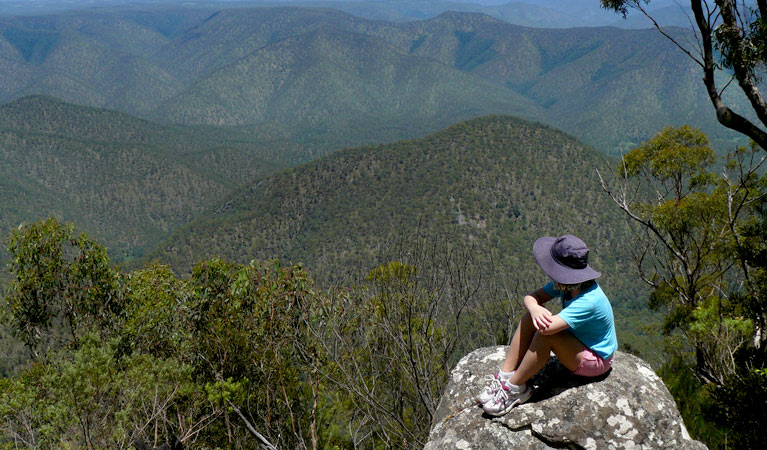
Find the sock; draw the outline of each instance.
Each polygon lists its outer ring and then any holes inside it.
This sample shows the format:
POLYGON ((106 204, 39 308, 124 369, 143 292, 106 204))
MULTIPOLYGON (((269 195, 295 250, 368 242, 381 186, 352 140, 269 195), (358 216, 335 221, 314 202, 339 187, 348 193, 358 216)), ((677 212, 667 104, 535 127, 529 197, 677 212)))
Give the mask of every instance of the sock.
POLYGON ((499 369, 498 374, 499 378, 503 381, 508 381, 510 377, 514 374, 515 371, 507 372, 505 372, 499 369))

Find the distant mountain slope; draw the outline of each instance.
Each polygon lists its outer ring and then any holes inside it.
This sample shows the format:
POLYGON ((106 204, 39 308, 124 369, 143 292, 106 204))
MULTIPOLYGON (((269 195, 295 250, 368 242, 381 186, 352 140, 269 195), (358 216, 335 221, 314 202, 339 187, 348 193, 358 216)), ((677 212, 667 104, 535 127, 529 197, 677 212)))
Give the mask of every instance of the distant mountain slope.
POLYGON ((220 69, 180 94, 158 111, 158 117, 164 117, 174 122, 238 125, 267 122, 290 123, 312 127, 373 129, 380 127, 445 126, 456 121, 492 112, 515 113, 529 117, 537 117, 540 109, 536 103, 515 92, 432 60, 403 54, 381 39, 324 25, 307 33, 291 37, 266 46, 228 66, 220 69))
MULTIPOLYGON (((518 27, 478 14, 446 13, 431 20, 404 24, 401 28, 413 37, 412 43, 403 43, 401 47, 419 56, 435 58, 444 63, 508 86, 528 97, 544 108, 544 121, 568 132, 604 151, 615 154, 631 149, 663 126, 688 123, 704 129, 720 147, 738 137, 718 124, 704 88, 699 80, 698 67, 674 45, 654 30, 620 30, 613 28, 584 28, 557 30, 518 27)), ((682 42, 692 38, 684 29, 666 30, 682 42)), ((726 98, 732 105, 746 105, 744 97, 731 95, 726 98)))
MULTIPOLYGON (((263 10, 224 10, 194 30, 194 40, 188 34, 163 48, 163 52, 185 56, 178 66, 188 65, 201 58, 206 68, 211 55, 204 48, 236 48, 236 52, 216 58, 233 58, 254 48, 253 52, 196 83, 160 109, 159 118, 169 113, 173 120, 226 124, 251 123, 261 117, 279 117, 282 122, 302 121, 307 114, 333 121, 338 103, 349 116, 368 118, 354 106, 342 102, 348 86, 359 86, 357 96, 369 95, 374 114, 369 114, 373 130, 380 122, 401 120, 408 124, 423 117, 404 108, 382 108, 376 102, 385 85, 375 78, 385 66, 406 74, 414 60, 391 57, 392 49, 380 43, 371 46, 369 36, 375 36, 396 48, 402 54, 415 56, 485 78, 482 91, 495 90, 494 101, 486 102, 487 95, 471 99, 468 106, 481 105, 480 112, 510 112, 500 99, 510 98, 509 91, 526 98, 524 103, 514 100, 514 114, 537 118, 561 128, 610 153, 625 152, 667 124, 691 123, 706 130, 721 148, 738 137, 718 124, 692 62, 667 40, 653 30, 622 30, 611 28, 552 30, 514 26, 481 14, 446 13, 429 20, 398 24, 365 21, 342 13, 286 8, 263 10), (263 93, 296 89, 293 95, 274 98, 263 93), (354 70, 354 63, 370 65, 374 70, 354 70), (313 71, 322 63, 336 70, 313 71), (303 77, 303 83, 285 83, 292 77, 303 77), (338 63, 339 48, 343 48, 344 61, 338 63), (319 40, 312 46, 310 38, 319 40)), ((411 91, 392 88, 385 98, 403 99, 393 105, 424 104, 411 92, 439 90, 441 85, 456 85, 445 94, 464 102, 453 73, 443 68, 426 79, 412 79, 409 85, 420 88, 411 91)), ((681 40, 691 38, 683 29, 670 30, 681 40)), ((727 99, 734 105, 744 104, 744 98, 735 96, 727 99)), ((454 119, 469 117, 453 114, 454 119)))
MULTIPOLYGON (((276 127, 295 140, 317 137, 350 145, 411 137, 434 131, 450 122, 488 113, 510 113, 551 124, 608 153, 616 154, 642 142, 664 125, 689 123, 706 131, 720 149, 727 150, 737 137, 718 125, 694 65, 677 49, 655 31, 605 28, 537 29, 515 26, 482 14, 449 12, 425 21, 398 23, 368 20, 330 9, 282 8, 251 8, 207 12, 196 10, 166 10, 143 13, 120 11, 90 15, 74 13, 32 18, 0 18, 0 102, 36 92, 51 95, 68 101, 124 111, 157 120, 190 123, 276 127)), ((669 29, 680 39, 693 38, 683 29, 669 29)), ((746 101, 741 97, 729 97, 735 110, 746 101)))
POLYGON ((364 29, 365 25, 372 24, 377 28, 386 25, 382 23, 371 22, 337 11, 326 9, 292 8, 277 7, 273 8, 227 9, 212 12, 202 21, 167 43, 156 51, 155 60, 167 66, 177 77, 191 82, 225 66, 232 64, 265 46, 287 38, 304 34, 320 26, 324 26, 352 31, 364 29))
POLYGON ((554 28, 586 27, 612 25, 619 16, 600 9, 598 3, 578 4, 576 0, 562 0, 558 2, 515 1, 481 2, 472 2, 428 0, 378 1, 314 1, 307 5, 328 7, 369 19, 401 22, 430 19, 448 11, 460 12, 481 13, 512 24, 531 27, 554 28))
POLYGON ((165 69, 151 62, 147 57, 169 39, 160 33, 118 15, 102 14, 66 14, 55 16, 29 17, 0 19, 0 101, 32 94, 47 94, 69 101, 131 112, 141 112, 152 108, 158 100, 168 97, 182 86, 165 69))
MULTIPOLYGON (((551 28, 563 28, 613 26, 632 29, 651 28, 653 23, 639 12, 632 11, 627 20, 621 20, 620 16, 611 11, 600 8, 599 2, 591 0, 564 0, 476 1, 405 0, 335 1, 318 0, 310 2, 294 2, 299 5, 324 6, 374 20, 401 21, 426 20, 448 11, 481 13, 512 24, 530 27, 551 28)), ((689 26, 689 18, 692 14, 689 10, 689 5, 673 0, 653 0, 644 6, 662 26, 689 26)))
MULTIPOLYGON (((293 0, 224 0, 213 3, 217 8, 240 8, 248 6, 307 6, 332 8, 372 20, 404 21, 429 19, 447 11, 480 12, 516 25, 549 28, 558 28, 606 26, 615 26, 625 28, 648 28, 653 25, 641 14, 630 14, 627 21, 618 20, 618 15, 600 8, 599 3, 592 0, 548 0, 496 1, 410 0, 293 0)), ((121 9, 151 7, 153 0, 136 1, 132 0, 99 0, 95 6, 93 0, 70 0, 66 2, 59 0, 1 0, 5 9, 0 9, 0 15, 52 14, 58 11, 94 8, 103 10, 107 5, 121 9)), ((652 16, 664 26, 689 26, 689 6, 674 0, 654 0, 646 6, 652 16)), ((165 0, 159 3, 165 6, 171 5, 198 8, 206 4, 182 0, 165 0)))
POLYGON ((244 182, 271 172, 280 166, 260 158, 258 145, 237 140, 244 136, 227 130, 199 129, 161 126, 117 112, 73 105, 45 97, 27 97, 0 107, 0 225, 4 233, 21 222, 52 216, 74 221, 83 229, 106 242, 118 257, 139 256, 147 246, 151 246, 166 233, 204 211, 213 202, 244 182))

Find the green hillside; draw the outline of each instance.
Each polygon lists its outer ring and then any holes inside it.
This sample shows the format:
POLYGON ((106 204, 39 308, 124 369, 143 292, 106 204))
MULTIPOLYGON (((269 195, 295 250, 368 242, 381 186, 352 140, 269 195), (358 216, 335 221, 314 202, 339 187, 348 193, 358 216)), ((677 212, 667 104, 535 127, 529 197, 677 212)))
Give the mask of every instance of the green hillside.
POLYGON ((159 100, 168 97, 182 86, 164 69, 148 60, 147 56, 169 39, 160 33, 123 17, 109 14, 63 14, 51 16, 8 18, 0 20, 0 70, 3 75, 0 81, 0 102, 32 94, 46 94, 72 102, 133 112, 148 110, 159 100))
MULTIPOLYGON (((283 138, 301 141, 320 139, 330 145, 361 145, 413 137, 434 131, 452 122, 488 113, 510 113, 559 127, 604 152, 616 154, 642 142, 665 125, 689 123, 706 131, 720 150, 727 150, 736 137, 718 125, 691 62, 656 31, 607 28, 536 29, 517 26, 477 13, 445 13, 429 20, 401 23, 367 20, 330 9, 286 8, 224 9, 220 10, 178 9, 76 13, 34 17, 0 18, 0 102, 35 93, 51 95, 72 102, 119 110, 155 120, 214 125, 246 125, 278 130, 283 138)), ((670 29, 679 39, 691 39, 684 29, 670 29)), ((743 99, 728 99, 737 108, 743 99)), ((296 160, 311 159, 305 153, 296 160)))
MULTIPOLYGON (((695 64, 669 41, 654 30, 622 30, 604 27, 599 28, 539 29, 515 26, 480 14, 446 13, 431 20, 404 24, 401 28, 413 38, 412 42, 403 42, 399 47, 419 56, 435 58, 444 63, 509 87, 531 99, 544 109, 544 121, 573 135, 603 151, 613 154, 629 150, 663 127, 672 124, 691 124, 705 130, 721 149, 737 137, 719 125, 704 88, 699 82, 695 64)), ((686 30, 672 28, 669 32, 682 42, 692 38, 686 30)), ((732 96, 726 98, 733 105, 745 105, 745 98, 732 96)))
MULTIPOLYGON (((620 258, 599 248, 610 249, 625 236, 625 220, 611 207, 597 183, 595 170, 610 165, 604 157, 561 132, 542 125, 505 116, 491 116, 458 124, 425 138, 382 145, 343 150, 313 162, 260 179, 243 187, 223 202, 220 209, 177 233, 162 255, 184 272, 189 269, 189 263, 216 254, 239 260, 274 257, 303 262, 314 269, 322 251, 327 255, 347 255, 336 266, 354 271, 372 266, 379 245, 387 241, 392 233, 404 236, 414 233, 419 223, 432 231, 474 240, 489 248, 514 249, 514 243, 528 245, 531 238, 542 234, 563 232, 563 215, 568 215, 568 231, 582 234, 590 242, 602 242, 595 249, 595 257, 605 259, 605 265, 615 265, 620 258)), ((504 257, 516 267, 520 261, 532 261, 528 251, 522 253, 503 251, 504 257)))
POLYGON ((405 243, 419 235, 428 239, 473 245, 478 254, 495 258, 496 268, 507 274, 512 283, 520 283, 521 289, 530 289, 543 280, 531 254, 531 245, 538 236, 571 233, 581 236, 593 249, 593 265, 605 271, 603 281, 620 306, 623 328, 637 346, 638 326, 645 309, 626 243, 630 241, 627 222, 598 186, 595 169, 610 166, 603 156, 561 132, 538 124, 504 116, 491 116, 458 124, 425 138, 377 146, 344 150, 299 167, 271 175, 240 189, 209 215, 178 231, 147 258, 169 262, 182 273, 188 272, 192 262, 215 256, 238 261, 275 258, 302 263, 324 284, 356 280, 383 261, 393 245, 405 243))
MULTIPOLYGON (((515 26, 482 14, 448 12, 432 19, 401 24, 368 21, 334 11, 280 8, 272 9, 224 10, 162 49, 180 67, 213 67, 213 57, 223 64, 235 60, 189 88, 159 110, 159 117, 171 116, 172 120, 222 124, 252 123, 275 116, 288 123, 304 121, 306 116, 321 117, 326 122, 346 112, 359 117, 360 104, 347 86, 358 87, 357 94, 377 100, 381 92, 391 85, 390 97, 407 99, 406 105, 423 103, 413 92, 440 91, 455 119, 472 115, 462 107, 461 83, 447 67, 485 79, 478 88, 491 94, 478 96, 466 104, 472 111, 480 104, 482 111, 534 117, 564 130, 613 155, 633 148, 665 125, 691 123, 709 132, 716 145, 725 148, 736 136, 718 125, 703 87, 698 83, 693 63, 666 39, 653 30, 622 30, 614 28, 537 29, 515 26), (402 55, 417 56, 428 63, 429 78, 410 80, 404 91, 375 77, 387 68, 404 74, 411 70, 414 59, 392 57, 392 48, 363 37, 372 35, 391 45, 402 55), (368 71, 354 69, 364 61, 372 68, 368 71), (511 96, 509 91, 526 101, 503 101, 511 96), (317 70, 323 63, 336 70, 317 70), (231 51, 207 52, 209 47, 231 51), (434 66, 434 60, 448 67, 434 66), (297 78, 308 82, 288 82, 297 78), (234 104, 227 97, 237 97, 234 104)), ((380 122, 411 123, 424 117, 406 108, 394 108, 395 118, 382 120, 392 109, 374 101, 363 104, 363 118, 372 122, 364 129, 378 129, 380 122)), ((679 40, 692 39, 684 29, 671 29, 679 40)), ((733 105, 744 104, 744 98, 728 98, 733 105)), ((450 121, 432 124, 432 131, 450 121)), ((417 135, 404 133, 396 137, 417 135)))
MULTIPOLYGON (((509 23, 531 27, 556 28, 612 26, 622 28, 649 28, 653 25, 642 13, 629 14, 628 20, 622 20, 612 12, 600 8, 598 2, 582 2, 570 0, 508 0, 472 2, 430 0, 324 1, 311 1, 312 5, 332 8, 370 19, 393 21, 404 21, 428 19, 448 11, 482 13, 509 23)), ((645 7, 662 26, 688 26, 691 11, 673 0, 653 0, 645 7)))
POLYGON ((383 22, 371 22, 337 11, 326 9, 298 8, 243 8, 210 12, 206 18, 166 43, 155 54, 156 61, 169 67, 173 74, 180 79, 192 82, 233 63, 270 44, 292 37, 301 35, 323 26, 350 31, 361 31, 367 26, 377 28, 388 25, 383 22))
POLYGON ((445 126, 456 121, 492 112, 516 113, 536 118, 539 107, 532 101, 512 91, 432 60, 398 53, 394 47, 379 39, 322 25, 316 30, 269 45, 210 75, 167 103, 157 114, 173 122, 239 125, 268 122, 291 123, 305 127, 339 130, 374 130, 382 128, 402 128, 402 135, 414 135, 413 130, 445 126))
MULTIPOLYGON (((474 2, 447 0, 293 0, 229 0, 213 2, 217 8, 232 8, 274 6, 307 6, 335 9, 368 19, 394 21, 424 20, 448 11, 472 12, 486 14, 513 24, 545 28, 567 28, 583 26, 615 26, 621 28, 648 28, 653 25, 641 14, 628 15, 628 20, 620 20, 612 12, 600 8, 598 2, 586 3, 569 0, 509 0, 474 2)), ((199 8, 206 3, 178 0, 155 1, 105 0, 95 6, 93 0, 69 0, 65 2, 58 0, 3 0, 5 9, 0 10, 0 16, 49 14, 68 10, 103 9, 150 8, 159 3, 159 8, 176 7, 199 8)), ((674 0, 653 0, 647 7, 651 15, 663 26, 688 26, 689 10, 679 6, 674 0)))
POLYGON ((269 159, 270 152, 280 147, 263 149, 264 144, 257 144, 252 136, 231 130, 161 126, 117 112, 74 105, 46 97, 27 97, 0 107, 0 225, 5 232, 21 222, 52 216, 74 221, 83 229, 109 243, 111 249, 120 257, 137 256, 172 229, 200 214, 214 201, 246 181, 272 172, 282 165, 269 159))

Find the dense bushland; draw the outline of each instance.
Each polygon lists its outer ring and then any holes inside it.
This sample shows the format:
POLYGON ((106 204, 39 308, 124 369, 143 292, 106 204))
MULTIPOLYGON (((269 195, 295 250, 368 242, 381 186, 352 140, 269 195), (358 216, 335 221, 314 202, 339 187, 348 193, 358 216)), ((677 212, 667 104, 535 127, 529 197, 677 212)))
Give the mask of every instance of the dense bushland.
MULTIPOLYGON (((491 309, 503 326, 515 316, 506 298, 495 304, 479 304, 479 290, 488 288, 480 280, 494 276, 467 249, 423 240, 408 246, 407 261, 388 262, 371 271, 363 285, 320 292, 301 266, 283 266, 277 261, 237 264, 213 259, 196 264, 189 279, 180 279, 165 265, 152 265, 126 274, 113 266, 103 247, 72 227, 51 219, 19 227, 10 238, 12 285, 2 309, 3 324, 28 350, 26 362, 4 369, 0 407, 0 446, 11 448, 124 448, 143 442, 155 446, 176 441, 193 448, 253 448, 260 445, 292 448, 421 447, 425 441, 432 417, 460 343, 494 340, 490 328, 471 327, 477 308, 491 309)), ((3 340, 3 348, 12 347, 7 338, 3 340)))
MULTIPOLYGON (((9 238, 11 286, 2 306, 3 324, 24 349, 7 338, 2 342, 14 359, 3 364, 3 402, 0 417, 6 445, 46 448, 63 443, 74 448, 126 448, 133 443, 179 442, 201 448, 266 446, 318 448, 387 447, 417 448, 424 443, 439 397, 456 358, 475 346, 504 342, 519 314, 520 281, 479 248, 425 232, 389 245, 378 266, 349 286, 320 290, 301 266, 284 266, 277 261, 238 263, 212 259, 195 264, 188 278, 179 278, 168 265, 152 264, 126 274, 113 266, 103 247, 67 225, 52 219, 18 227, 9 238)), ((667 129, 623 158, 616 177, 602 182, 615 204, 640 225, 637 252, 641 278, 651 286, 650 306, 664 314, 665 348, 660 372, 676 399, 691 431, 714 448, 725 444, 751 447, 761 438, 755 431, 764 420, 763 404, 767 396, 764 347, 760 346, 765 314, 765 177, 760 170, 763 160, 757 147, 739 148, 720 166, 701 131, 684 127, 667 129)), ((627 340, 626 350, 636 350, 641 341, 627 340)))
POLYGON ((648 305, 665 313, 661 329, 667 337, 664 364, 660 372, 680 406, 684 418, 694 436, 704 440, 712 447, 756 448, 761 440, 757 424, 767 421, 763 405, 767 399, 765 329, 767 313, 765 266, 765 215, 767 180, 762 167, 766 159, 758 146, 740 147, 718 164, 706 136, 698 130, 684 126, 679 128, 669 127, 625 156, 617 168, 621 181, 611 185, 603 181, 603 186, 619 208, 640 225, 642 232, 636 236, 641 244, 637 259, 640 277, 652 288, 648 305), (637 196, 640 188, 651 188, 652 196, 637 196))

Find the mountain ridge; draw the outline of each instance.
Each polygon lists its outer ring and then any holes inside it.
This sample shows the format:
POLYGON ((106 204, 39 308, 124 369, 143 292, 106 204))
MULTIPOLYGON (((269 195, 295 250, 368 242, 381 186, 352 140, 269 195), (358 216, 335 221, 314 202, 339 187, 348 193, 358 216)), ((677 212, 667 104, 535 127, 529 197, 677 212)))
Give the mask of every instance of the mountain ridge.
POLYGON ((591 248, 590 262, 604 273, 603 279, 621 312, 619 323, 633 344, 652 350, 651 337, 637 324, 650 317, 641 296, 634 295, 643 289, 633 275, 631 224, 600 189, 595 170, 610 173, 615 162, 563 132, 542 124, 508 116, 488 116, 455 124, 429 136, 386 144, 344 149, 293 168, 286 169, 256 180, 228 195, 206 215, 175 231, 135 264, 151 261, 170 264, 179 274, 188 274, 192 262, 215 257, 243 263, 253 260, 278 259, 286 263, 302 263, 320 286, 355 284, 377 265, 402 257, 396 251, 422 241, 472 249, 478 259, 487 258, 492 270, 503 272, 510 286, 529 286, 530 281, 544 283, 530 252, 531 245, 539 236, 571 233, 580 236, 591 248))
POLYGON ((76 222, 84 231, 110 242, 109 247, 120 259, 138 256, 168 231, 204 211, 208 204, 246 181, 284 167, 282 162, 269 160, 270 154, 258 148, 264 145, 246 135, 227 129, 170 127, 154 123, 120 112, 71 104, 45 96, 32 96, 0 106, 0 159, 5 175, 0 181, 0 224, 6 232, 21 222, 53 216, 76 222))
MULTIPOLYGON (((612 28, 540 29, 512 25, 482 14, 449 12, 428 20, 400 23, 368 20, 328 9, 277 8, 253 8, 212 12, 170 12, 168 29, 161 33, 161 18, 148 15, 136 20, 136 13, 100 13, 100 25, 91 25, 86 34, 77 30, 84 17, 72 14, 39 18, 1 18, 0 28, 0 102, 31 93, 49 94, 67 101, 120 110, 156 121, 282 127, 301 140, 304 133, 325 135, 330 141, 342 136, 343 146, 375 143, 369 138, 387 123, 397 122, 396 129, 376 142, 408 138, 431 132, 453 122, 485 114, 504 113, 539 120, 565 130, 605 152, 616 155, 642 143, 662 126, 686 122, 705 130, 721 152, 739 142, 736 136, 718 125, 705 93, 692 74, 693 63, 655 32, 648 30, 631 31, 612 28), (407 72, 416 64, 433 73, 418 80, 418 87, 408 94, 393 84, 385 97, 400 96, 399 105, 423 105, 418 92, 431 89, 445 98, 445 119, 420 118, 415 109, 380 108, 382 100, 348 112, 347 105, 360 104, 357 93, 341 88, 336 95, 298 83, 295 93, 246 101, 236 92, 262 89, 264 84, 279 83, 283 74, 271 69, 270 50, 320 27, 329 32, 379 39, 368 62, 386 61, 394 71, 407 72), (25 29, 28 53, 39 59, 26 62, 3 35, 15 29, 25 29), (348 117, 334 121, 332 117, 316 130, 307 117, 321 118, 336 110, 348 117), (475 99, 460 93, 472 79, 472 89, 486 92, 475 99), (36 41, 43 49, 51 32, 61 36, 48 50, 37 52, 36 41), (344 127, 347 119, 360 118, 352 127, 344 127), (271 74, 272 80, 251 76, 249 70, 260 76, 271 74), (146 32, 133 32, 143 25, 146 32), (443 64, 438 71, 433 61, 443 64)), ((317 49, 316 58, 330 68, 316 73, 318 83, 344 87, 356 84, 359 91, 374 98, 381 85, 376 73, 356 73, 354 80, 347 71, 332 70, 332 55, 349 51, 356 37, 317 49)), ((315 62, 314 66, 292 67, 294 76, 321 67, 315 62)), ((735 109, 746 100, 738 96, 726 98, 735 109)), ((687 35, 678 29, 669 29, 680 39, 687 35)))
MULTIPOLYGON (((421 204, 432 204, 423 199, 423 195, 438 195, 443 187, 453 188, 470 197, 489 195, 493 197, 493 202, 475 199, 463 202, 456 192, 442 197, 440 202, 454 205, 440 212, 448 222, 467 224, 469 220, 458 220, 459 215, 470 218, 483 214, 466 206, 475 202, 500 208, 503 212, 494 219, 515 221, 524 215, 519 206, 527 205, 529 215, 539 216, 540 221, 526 225, 538 228, 556 225, 549 216, 534 208, 546 203, 535 198, 544 193, 539 175, 571 163, 578 166, 579 173, 589 173, 591 190, 581 196, 598 196, 600 204, 605 202, 592 170, 608 163, 596 150, 586 148, 570 136, 546 125, 514 117, 493 115, 462 122, 425 137, 378 145, 344 149, 300 166, 283 170, 242 187, 228 197, 218 211, 212 211, 212 221, 223 223, 232 220, 228 213, 240 220, 249 214, 255 217, 261 214, 281 214, 284 205, 297 202, 301 203, 289 211, 298 220, 305 220, 312 209, 318 214, 327 215, 332 208, 342 218, 344 208, 337 205, 327 209, 319 206, 314 194, 334 196, 346 206, 353 204, 377 213, 379 209, 359 199, 350 198, 357 194, 375 195, 373 203, 382 206, 382 198, 395 195, 397 205, 408 200, 421 204), (510 203, 513 197, 502 198, 503 190, 518 185, 522 176, 529 180, 537 179, 523 194, 514 199, 519 205, 510 203), (497 186, 491 195, 471 183, 460 184, 462 180, 482 180, 482 185, 497 186), (487 172, 498 179, 472 178, 472 173, 487 172), (304 176, 313 188, 300 185, 304 176), (506 167, 500 162, 514 162, 506 167), (280 200, 262 195, 276 195, 280 200), (261 206, 251 207, 254 200, 261 206), (430 173, 437 178, 423 176, 430 173), (343 188, 333 185, 340 182, 343 188)), ((272 229, 260 219, 253 223, 264 230, 272 229)), ((555 209, 563 207, 562 200, 551 202, 555 209)), ((179 235, 199 236, 180 229, 179 235)), ((553 184, 564 186, 569 184, 560 180, 553 184)), ((412 224, 418 220, 418 215, 409 218, 412 224)), ((182 258, 189 262, 200 258, 182 258)), ((299 222, 292 220, 291 224, 302 226, 299 222)), ((474 226, 474 230, 482 230, 482 226, 474 226)), ((281 252, 265 251, 264 254, 281 252)))
POLYGON ((173 103, 157 115, 175 122, 209 123, 212 117, 228 125, 243 125, 256 122, 279 121, 307 122, 312 126, 339 120, 343 123, 357 121, 363 116, 371 116, 368 120, 374 123, 393 123, 415 119, 427 123, 434 123, 435 115, 444 110, 452 111, 453 117, 436 122, 442 125, 468 118, 463 110, 475 110, 474 115, 495 110, 523 111, 535 118, 536 105, 512 91, 506 91, 483 80, 436 62, 428 62, 414 56, 398 53, 386 42, 374 37, 322 24, 302 34, 288 37, 265 46, 214 73, 198 84, 176 96, 173 103), (200 93, 214 91, 215 101, 200 100, 200 93), (216 105, 207 114, 199 104, 216 105), (184 97, 194 106, 184 105, 184 97))

